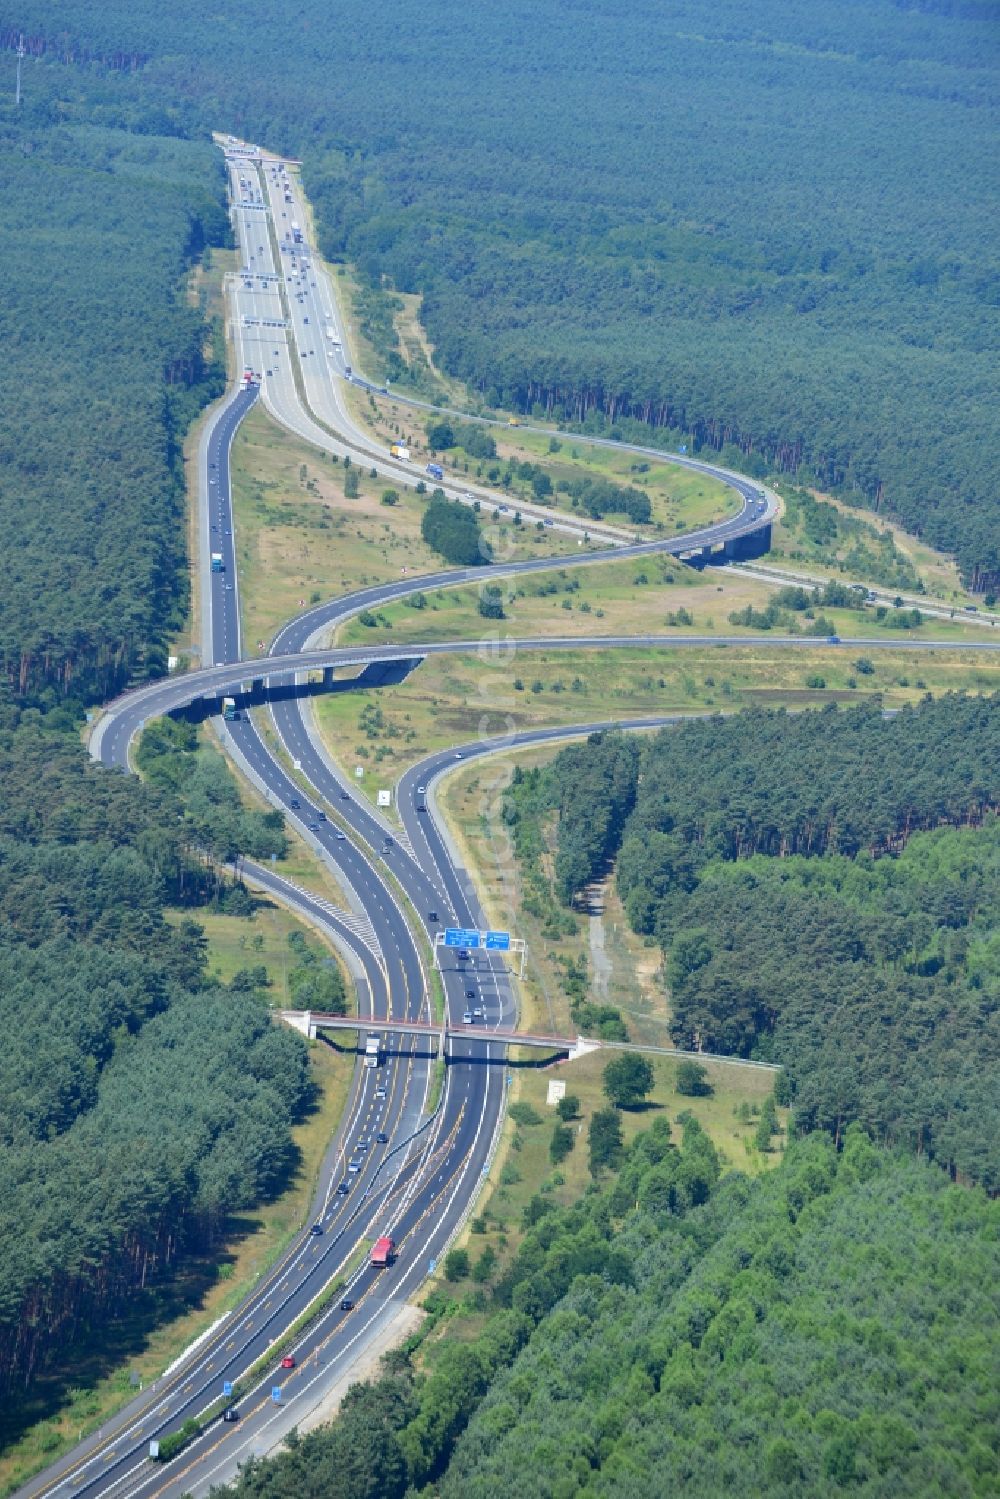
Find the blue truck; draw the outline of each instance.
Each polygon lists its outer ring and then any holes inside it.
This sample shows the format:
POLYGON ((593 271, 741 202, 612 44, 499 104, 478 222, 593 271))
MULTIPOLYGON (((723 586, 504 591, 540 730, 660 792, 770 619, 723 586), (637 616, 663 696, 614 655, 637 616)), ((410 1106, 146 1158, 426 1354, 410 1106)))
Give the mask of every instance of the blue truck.
POLYGON ((442 466, 435 463, 428 463, 426 467, 426 471, 429 476, 439 480, 444 478, 444 472, 442 466))

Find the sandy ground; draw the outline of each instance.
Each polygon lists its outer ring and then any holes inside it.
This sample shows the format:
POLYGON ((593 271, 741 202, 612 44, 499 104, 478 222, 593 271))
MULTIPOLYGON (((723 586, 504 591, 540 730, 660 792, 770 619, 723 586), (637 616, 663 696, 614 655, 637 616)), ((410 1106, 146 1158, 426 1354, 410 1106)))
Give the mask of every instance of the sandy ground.
POLYGON ((426 1314, 421 1308, 401 1303, 395 1315, 386 1322, 377 1335, 352 1363, 347 1365, 339 1379, 325 1392, 316 1406, 297 1426, 301 1435, 333 1420, 347 1391, 353 1384, 370 1380, 378 1375, 381 1356, 400 1344, 418 1328, 426 1314))

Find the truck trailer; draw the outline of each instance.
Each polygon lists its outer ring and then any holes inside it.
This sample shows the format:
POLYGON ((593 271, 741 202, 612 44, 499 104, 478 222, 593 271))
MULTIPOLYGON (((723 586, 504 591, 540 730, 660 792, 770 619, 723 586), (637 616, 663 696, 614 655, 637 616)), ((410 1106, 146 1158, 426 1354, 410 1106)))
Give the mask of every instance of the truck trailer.
POLYGON ((428 463, 426 467, 426 472, 431 477, 440 480, 444 478, 444 472, 441 465, 434 463, 428 463))
POLYGON ((369 1068, 377 1068, 380 1060, 380 1041, 378 1036, 369 1034, 366 1041, 365 1054, 365 1066, 369 1068))
POLYGON ((391 1265, 394 1259, 394 1241, 389 1235, 379 1237, 371 1252, 370 1262, 373 1267, 385 1268, 391 1265))
POLYGON ((405 445, 398 443, 394 443, 390 445, 390 456, 402 460, 409 460, 410 456, 409 450, 405 445))
POLYGON ((214 552, 211 555, 211 573, 223 573, 225 569, 222 553, 214 552))

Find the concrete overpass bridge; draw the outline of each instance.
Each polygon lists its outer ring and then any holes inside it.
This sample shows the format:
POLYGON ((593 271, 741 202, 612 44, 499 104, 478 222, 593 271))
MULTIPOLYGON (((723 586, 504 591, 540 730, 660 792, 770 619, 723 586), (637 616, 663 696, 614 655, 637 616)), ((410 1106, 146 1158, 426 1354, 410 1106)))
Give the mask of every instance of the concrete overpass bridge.
MULTIPOLYGON (((447 1040, 470 1040, 521 1046, 560 1053, 568 1057, 581 1056, 606 1044, 600 1041, 494 1028, 482 1024, 461 1024, 411 1020, 364 1019, 321 1012, 288 1010, 279 1012, 281 1019, 310 1039, 315 1039, 319 1031, 350 1031, 366 1035, 398 1035, 402 1037, 423 1037, 434 1042, 438 1055, 445 1055, 447 1040)), ((359 1051, 365 1050, 359 1040, 359 1051)))
POLYGON ((481 1023, 471 1025, 412 1020, 366 1019, 311 1011, 285 1010, 278 1012, 282 1020, 310 1039, 315 1039, 319 1031, 349 1031, 359 1034, 358 1052, 364 1052, 359 1035, 399 1035, 403 1037, 423 1037, 434 1042, 437 1056, 447 1056, 447 1041, 460 1040, 518 1046, 555 1053, 559 1060, 573 1060, 597 1050, 627 1051, 703 1061, 717 1061, 749 1069, 778 1072, 781 1068, 776 1064, 700 1051, 687 1051, 676 1048, 581 1037, 569 1037, 489 1027, 481 1023))

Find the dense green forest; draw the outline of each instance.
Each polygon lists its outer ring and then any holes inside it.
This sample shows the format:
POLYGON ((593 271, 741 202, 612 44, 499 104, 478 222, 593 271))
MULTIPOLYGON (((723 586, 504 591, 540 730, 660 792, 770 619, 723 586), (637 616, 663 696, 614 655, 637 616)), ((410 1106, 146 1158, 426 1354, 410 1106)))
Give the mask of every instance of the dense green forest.
POLYGON ((554 896, 567 905, 615 859, 617 884, 631 923, 665 950, 675 1041, 685 1047, 778 1061, 786 1068, 799 1127, 827 1129, 838 1140, 850 1121, 860 1120, 879 1138, 929 1154, 960 1176, 1000 1190, 1000 955, 997 920, 1000 909, 1000 700, 949 695, 886 718, 873 706, 798 714, 758 711, 689 722, 639 744, 617 735, 597 735, 562 752, 545 768, 516 773, 504 804, 516 848, 529 867, 546 818, 555 818, 554 896))
POLYGON ((142 733, 135 765, 150 784, 174 792, 183 805, 192 843, 223 864, 233 864, 237 869, 244 855, 253 858, 284 857, 287 850, 283 813, 277 808, 264 813, 243 807, 237 785, 221 754, 207 745, 199 746, 198 731, 192 724, 167 718, 153 721, 142 733))
POLYGON ((0 1382, 7 1395, 5 1426, 12 1430, 29 1406, 34 1377, 60 1365, 79 1339, 113 1347, 110 1331, 126 1306, 145 1296, 152 1314, 158 1287, 189 1253, 217 1242, 232 1215, 279 1188, 293 1163, 290 1124, 309 1101, 306 1047, 294 1033, 273 1025, 254 973, 242 973, 225 989, 207 979, 205 938, 194 920, 165 921, 166 904, 191 908, 221 895, 218 877, 204 862, 195 827, 174 794, 90 764, 65 714, 5 708, 0 736, 0 1008, 4 1041, 0 1065, 0 1382))
MULTIPOLYGON (((272 1463, 250 1462, 229 1494, 247 1499, 400 1499, 407 1493, 473 1499, 502 1492, 530 1499, 612 1496, 651 1499, 681 1491, 714 1499, 720 1494, 976 1496, 995 1493, 997 1307, 991 1293, 999 1272, 997 1202, 951 1185, 933 1166, 876 1149, 858 1129, 849 1131, 840 1154, 819 1134, 793 1144, 779 1168, 752 1183, 735 1174, 721 1180, 712 1146, 689 1116, 675 1141, 664 1117, 630 1146, 615 1177, 566 1209, 537 1197, 523 1244, 508 1267, 484 1276, 471 1301, 488 1312, 477 1340, 445 1340, 422 1365, 406 1350, 392 1357, 379 1383, 350 1390, 334 1425, 308 1434, 272 1463)), ((428 1299, 433 1322, 465 1309, 444 1291, 428 1299)))
MULTIPOLYGON (((0 31, 9 44, 23 28, 31 52, 66 75, 60 92, 98 94, 98 109, 149 132, 233 129, 302 155, 327 254, 352 257, 373 285, 418 292, 438 360, 498 403, 649 438, 651 428, 763 469, 779 468, 892 513, 958 557, 972 582, 998 581, 1000 526, 990 460, 998 445, 996 387, 998 265, 994 221, 996 4, 762 0, 758 4, 598 0, 509 0, 459 11, 447 0, 279 0, 264 10, 224 12, 108 0, 64 0, 56 14, 41 0, 19 0, 0 31)), ((403 351, 387 348, 386 374, 405 379, 403 351)))
POLYGON ((474 566, 488 564, 492 559, 490 544, 481 532, 476 510, 458 501, 449 501, 440 489, 434 491, 421 519, 421 534, 426 543, 455 566, 474 566))
POLYGON ((186 536, 181 444, 198 406, 222 388, 223 367, 208 356, 204 314, 186 300, 182 275, 209 243, 228 233, 217 154, 206 144, 142 137, 83 122, 81 109, 61 121, 54 99, 45 98, 15 117, 9 107, 0 112, 0 155, 6 192, 0 243, 5 275, 0 324, 4 356, 0 419, 0 517, 8 565, 0 600, 0 678, 20 694, 65 693, 89 700, 112 695, 136 675, 165 671, 167 635, 181 625, 187 604, 186 536))

